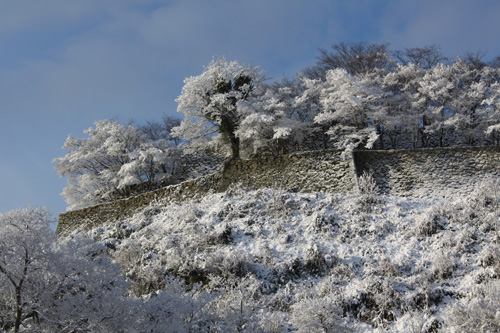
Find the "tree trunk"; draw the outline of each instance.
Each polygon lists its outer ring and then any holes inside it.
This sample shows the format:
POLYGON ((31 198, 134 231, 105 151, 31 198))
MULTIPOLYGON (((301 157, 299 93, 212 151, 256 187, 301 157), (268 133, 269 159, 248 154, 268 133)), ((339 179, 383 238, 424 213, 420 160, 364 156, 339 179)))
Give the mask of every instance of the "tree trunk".
POLYGON ((240 159, 240 139, 233 134, 235 133, 231 133, 230 139, 232 155, 232 159, 240 159))
POLYGON ((237 126, 234 122, 230 117, 222 117, 220 125, 219 130, 224 139, 229 141, 230 146, 232 154, 231 159, 240 159, 240 138, 236 137, 235 133, 237 126))
POLYGON ((20 287, 16 287, 16 316, 14 330, 15 333, 19 332, 20 326, 21 326, 22 312, 22 306, 21 289, 20 287))

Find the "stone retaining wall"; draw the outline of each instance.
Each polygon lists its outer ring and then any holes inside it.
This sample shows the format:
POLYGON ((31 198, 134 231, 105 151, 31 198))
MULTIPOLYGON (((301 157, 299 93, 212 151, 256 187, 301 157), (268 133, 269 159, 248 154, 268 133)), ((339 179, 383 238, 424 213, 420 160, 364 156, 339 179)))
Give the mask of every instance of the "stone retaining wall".
POLYGON ((227 162, 220 172, 129 198, 65 213, 59 215, 58 232, 69 233, 78 226, 92 227, 98 225, 103 221, 119 221, 132 215, 135 211, 145 208, 155 200, 160 199, 165 202, 177 202, 205 195, 209 192, 223 192, 232 184, 240 183, 245 186, 255 188, 272 187, 290 191, 313 192, 331 192, 354 193, 358 191, 357 178, 365 172, 371 172, 381 192, 385 194, 404 196, 425 197, 441 197, 454 196, 472 191, 477 182, 491 176, 500 178, 500 147, 496 146, 489 147, 455 148, 436 148, 408 150, 360 151, 354 153, 352 159, 342 160, 340 151, 331 150, 307 152, 281 156, 268 156, 258 159, 227 162))
POLYGON ((357 191, 357 184, 353 159, 342 160, 340 156, 342 151, 330 150, 299 153, 279 156, 269 156, 251 160, 233 161, 227 163, 223 170, 219 192, 225 191, 230 184, 238 183, 253 188, 273 187, 290 191, 313 192, 350 192, 357 191))
POLYGON ((209 175, 175 185, 165 187, 161 189, 141 194, 130 198, 124 199, 89 207, 82 209, 59 214, 59 218, 57 228, 57 232, 64 234, 68 234, 77 227, 91 228, 99 225, 104 221, 119 221, 131 216, 137 211, 146 207, 156 200, 160 200, 163 202, 178 202, 199 197, 214 190, 219 186, 221 174, 218 172, 209 175))
POLYGON ((357 169, 358 177, 365 171, 371 172, 381 192, 385 194, 416 197, 452 197, 472 191, 479 181, 488 177, 500 177, 500 147, 496 146, 476 147, 435 148, 408 150, 362 151, 354 152, 354 158, 357 169))

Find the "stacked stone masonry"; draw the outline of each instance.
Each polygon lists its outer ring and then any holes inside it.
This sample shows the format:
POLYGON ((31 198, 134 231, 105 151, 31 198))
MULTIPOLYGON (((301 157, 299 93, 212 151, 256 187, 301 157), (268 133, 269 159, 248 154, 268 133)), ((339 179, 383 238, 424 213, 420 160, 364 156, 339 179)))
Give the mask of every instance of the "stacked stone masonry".
POLYGON ((327 151, 317 151, 279 156, 270 156, 252 160, 233 161, 226 164, 223 170, 219 191, 224 191, 231 184, 240 183, 244 186, 255 188, 273 187, 290 191, 313 192, 355 192, 357 188, 353 159, 342 160, 340 151, 329 150, 327 151))
POLYGON ((500 177, 500 147, 496 146, 470 147, 440 148, 409 150, 361 151, 353 153, 358 177, 364 172, 368 172, 372 174, 380 190, 384 194, 423 198, 434 197, 456 197, 457 195, 470 193, 479 182, 490 177, 500 177))
POLYGON ((244 186, 255 188, 271 187, 292 191, 358 193, 357 178, 365 172, 371 172, 382 194, 417 197, 445 197, 470 192, 479 181, 491 177, 500 177, 500 147, 496 146, 489 147, 455 148, 441 148, 408 150, 356 151, 350 159, 341 159, 341 152, 333 150, 307 152, 281 156, 268 156, 257 159, 227 162, 219 172, 133 197, 66 213, 60 214, 57 230, 61 233, 68 233, 79 227, 94 227, 105 221, 120 221, 157 201, 169 203, 178 202, 203 196, 210 192, 224 192, 230 185, 239 183, 244 186))

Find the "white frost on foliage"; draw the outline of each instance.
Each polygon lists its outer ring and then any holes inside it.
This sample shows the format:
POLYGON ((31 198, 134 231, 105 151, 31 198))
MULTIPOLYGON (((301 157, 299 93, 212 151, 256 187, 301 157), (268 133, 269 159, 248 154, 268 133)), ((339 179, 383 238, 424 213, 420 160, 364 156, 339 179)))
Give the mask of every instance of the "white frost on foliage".
POLYGON ((274 132, 273 139, 282 139, 287 138, 291 135, 292 131, 292 129, 287 127, 276 127, 278 128, 274 128, 274 132))
MULTIPOLYGON (((247 330, 268 331, 279 326, 280 330, 336 331, 340 330, 371 331, 376 327, 390 331, 410 331, 417 327, 427 331, 436 325, 446 329, 458 321, 453 317, 460 305, 448 311, 447 306, 458 302, 473 289, 487 281, 497 281, 500 273, 500 262, 497 241, 500 236, 498 192, 489 188, 499 184, 490 182, 479 186, 470 196, 450 201, 431 201, 373 195, 313 194, 293 193, 273 189, 247 190, 237 186, 221 194, 211 194, 202 199, 174 205, 164 205, 158 202, 119 225, 107 224, 88 233, 96 240, 116 244, 114 257, 128 275, 141 282, 141 269, 148 267, 157 270, 159 274, 171 274, 195 281, 203 281, 210 290, 220 292, 209 302, 212 318, 222 330, 247 330), (118 230, 127 230, 128 237, 119 236, 118 230)), ((471 308, 466 310, 486 318, 492 309, 471 308)), ((471 298, 486 297, 476 293, 471 298)))
POLYGON ((175 170, 171 167, 179 157, 178 152, 173 143, 163 139, 151 140, 139 129, 131 125, 125 125, 113 120, 108 119, 95 122, 95 128, 89 128, 83 132, 89 136, 86 138, 78 139, 70 135, 62 148, 68 150, 64 157, 54 159, 55 168, 61 177, 68 177, 68 186, 63 191, 62 195, 69 205, 68 210, 76 209, 122 197, 128 197, 127 187, 131 185, 159 181, 171 175, 175 170))
POLYGON ((188 141, 191 149, 196 149, 206 146, 219 139, 219 127, 223 118, 230 119, 237 127, 245 115, 245 108, 240 106, 256 94, 264 78, 264 73, 256 67, 240 64, 236 61, 228 61, 223 57, 211 61, 204 69, 203 73, 197 76, 193 76, 185 79, 181 94, 176 100, 178 104, 178 112, 185 114, 180 126, 173 128, 172 135, 188 141), (236 89, 233 84, 238 77, 246 77, 251 80, 251 84, 245 84, 236 89), (217 84, 226 83, 232 86, 227 92, 217 92, 217 84))

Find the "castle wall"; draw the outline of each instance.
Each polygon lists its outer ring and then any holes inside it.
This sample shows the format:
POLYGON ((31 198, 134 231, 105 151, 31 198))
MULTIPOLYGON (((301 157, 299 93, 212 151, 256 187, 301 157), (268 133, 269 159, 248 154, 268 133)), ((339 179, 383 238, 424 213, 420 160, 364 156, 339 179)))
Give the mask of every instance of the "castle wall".
POLYGON ((69 233, 78 226, 89 227, 97 226, 104 221, 120 221, 130 216, 136 211, 146 207, 156 200, 164 202, 177 202, 203 196, 210 192, 223 192, 232 184, 240 183, 245 186, 255 188, 272 187, 290 191, 311 192, 330 192, 357 193, 357 178, 365 172, 371 172, 379 188, 383 194, 418 197, 452 197, 472 191, 477 182, 491 176, 500 178, 500 147, 496 146, 481 147, 434 148, 410 150, 359 151, 353 154, 353 158, 342 159, 340 151, 331 150, 306 152, 280 156, 265 156, 259 159, 230 161, 225 164, 222 171, 192 180, 129 198, 65 213, 59 215, 58 232, 69 233))
POLYGON ((67 234, 78 227, 90 228, 97 226, 105 221, 120 221, 133 215, 136 211, 144 208, 157 200, 168 203, 178 202, 199 197, 217 188, 220 182, 220 171, 209 175, 175 185, 169 186, 156 190, 125 199, 115 201, 64 213, 59 214, 59 219, 57 227, 57 232, 67 234))
POLYGON ((332 150, 307 152, 278 156, 268 156, 257 159, 228 162, 225 166, 222 175, 221 183, 218 190, 225 191, 230 184, 238 183, 253 188, 273 187, 290 191, 313 192, 350 192, 357 191, 357 183, 353 159, 342 160, 340 151, 332 150))
POLYGON ((458 195, 470 193, 479 181, 488 177, 500 177, 500 147, 496 146, 481 147, 433 148, 410 150, 359 151, 354 153, 354 158, 358 177, 365 171, 371 172, 381 192, 385 194, 416 197, 454 197, 458 195))

